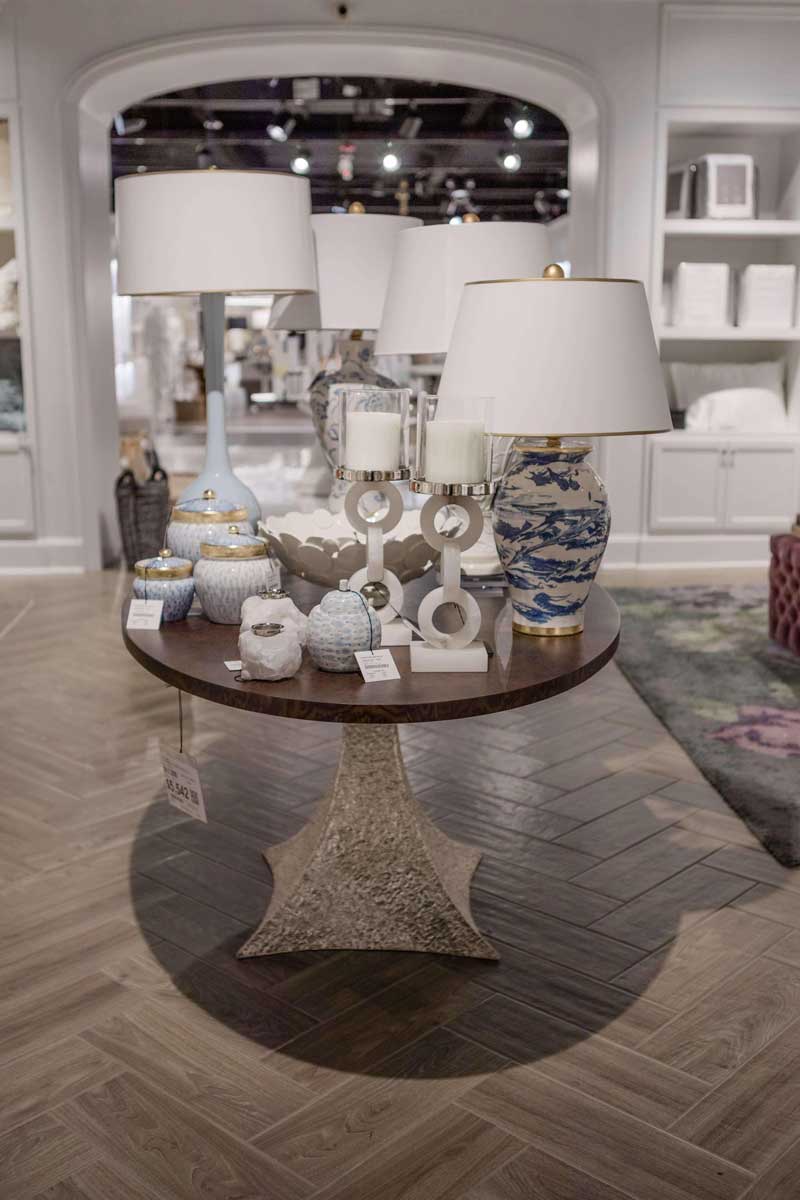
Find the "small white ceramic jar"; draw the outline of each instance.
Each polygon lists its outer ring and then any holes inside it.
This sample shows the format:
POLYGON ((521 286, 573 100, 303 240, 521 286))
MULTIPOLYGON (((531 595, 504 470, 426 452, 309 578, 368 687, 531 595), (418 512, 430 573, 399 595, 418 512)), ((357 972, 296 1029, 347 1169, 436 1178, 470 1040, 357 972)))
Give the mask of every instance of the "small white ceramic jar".
POLYGON ((261 623, 280 623, 288 630, 293 630, 301 646, 306 645, 307 635, 308 617, 298 608, 286 592, 278 586, 249 597, 243 602, 241 616, 243 633, 255 625, 261 623))
POLYGON ((243 631, 239 637, 239 656, 242 663, 241 676, 243 680, 278 680, 293 677, 301 666, 302 650, 294 629, 277 622, 259 622, 243 631))
POLYGON ((209 489, 203 492, 202 498, 181 502, 174 507, 167 530, 166 541, 176 555, 189 559, 193 564, 199 560, 201 543, 212 541, 232 523, 238 524, 242 532, 253 533, 253 528, 248 519, 247 510, 224 498, 218 498, 213 490, 209 489))
POLYGON ((358 592, 350 589, 346 580, 341 580, 338 591, 329 591, 310 613, 308 631, 308 648, 315 665, 323 670, 334 672, 353 672, 359 669, 354 655, 355 651, 380 649, 381 643, 381 624, 377 614, 358 592))
POLYGON ((192 563, 187 559, 175 556, 169 548, 163 548, 156 557, 141 560, 135 563, 135 578, 133 584, 133 593, 136 598, 163 601, 162 620, 166 622, 181 620, 187 616, 194 597, 194 582, 192 576, 192 563))
POLYGON ((202 542, 200 549, 201 556, 194 569, 195 588, 204 612, 209 619, 217 623, 236 625, 240 624, 242 605, 245 599, 279 583, 279 570, 267 553, 266 542, 250 533, 243 533, 238 525, 231 525, 223 535, 218 532, 216 540, 202 542))

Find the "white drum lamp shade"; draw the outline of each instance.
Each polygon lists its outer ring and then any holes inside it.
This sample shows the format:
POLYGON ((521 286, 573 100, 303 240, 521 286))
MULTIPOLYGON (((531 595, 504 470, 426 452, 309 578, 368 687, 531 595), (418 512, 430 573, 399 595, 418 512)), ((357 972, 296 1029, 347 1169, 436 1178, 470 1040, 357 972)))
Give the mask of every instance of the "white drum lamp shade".
MULTIPOLYGON (((530 222, 473 223, 433 225, 403 233, 398 237, 395 257, 375 349, 376 354, 446 353, 449 347, 451 334, 465 283, 482 279, 516 278, 539 275, 552 257, 546 226, 530 222)), ((494 346, 498 354, 504 339, 494 346)))
POLYGON ((313 214, 311 221, 316 254, 317 290, 315 295, 281 298, 274 302, 269 325, 271 329, 310 329, 331 330, 376 329, 380 323, 397 237, 401 232, 422 225, 418 218, 378 214, 356 213, 313 214))
POLYGON ((120 177, 115 184, 119 294, 142 295, 268 292, 313 293, 317 283, 310 219, 310 187, 308 179, 278 172, 213 169, 157 172, 120 177))
POLYGON ((458 416, 459 397, 482 395, 490 398, 489 431, 498 435, 548 437, 595 436, 658 432, 673 428, 644 288, 638 281, 549 278, 476 282, 465 286, 440 382, 440 416, 458 416))

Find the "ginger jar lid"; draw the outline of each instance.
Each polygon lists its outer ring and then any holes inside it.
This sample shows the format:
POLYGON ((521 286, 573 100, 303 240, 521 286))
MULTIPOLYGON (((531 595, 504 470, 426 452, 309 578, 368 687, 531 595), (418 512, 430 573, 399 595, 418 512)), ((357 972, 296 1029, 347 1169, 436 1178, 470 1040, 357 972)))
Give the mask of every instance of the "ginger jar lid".
POLYGON ((171 550, 165 546, 156 557, 143 559, 136 562, 134 567, 135 573, 138 578, 156 581, 188 578, 192 576, 193 565, 190 560, 173 555, 171 550))
POLYGON ((218 535, 213 542, 201 542, 200 547, 201 557, 205 559, 250 559, 267 556, 267 546, 264 540, 254 535, 240 532, 238 525, 233 524, 228 526, 227 531, 218 535))
POLYGON ((338 589, 327 592, 322 598, 319 606, 324 612, 333 613, 340 613, 352 611, 365 613, 369 613, 371 607, 358 591, 350 589, 348 580, 340 580, 338 589))
POLYGON ((247 510, 236 505, 233 501, 218 497, 213 489, 208 489, 203 492, 203 497, 180 502, 174 506, 171 520, 180 523, 221 524, 247 520, 247 510))

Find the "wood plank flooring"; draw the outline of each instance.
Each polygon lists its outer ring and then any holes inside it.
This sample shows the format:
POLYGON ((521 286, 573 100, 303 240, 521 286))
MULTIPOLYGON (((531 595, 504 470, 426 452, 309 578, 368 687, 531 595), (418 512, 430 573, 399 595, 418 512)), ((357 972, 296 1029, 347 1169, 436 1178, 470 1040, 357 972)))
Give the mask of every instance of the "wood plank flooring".
POLYGON ((234 952, 263 911, 271 886, 261 850, 299 830, 334 774, 340 731, 334 726, 266 719, 185 698, 185 744, 199 759, 211 820, 200 826, 166 805, 160 778, 159 739, 177 746, 177 696, 129 659, 119 638, 118 610, 129 579, 110 571, 80 578, 5 580, 0 591, 0 630, 21 613, 0 646, 0 1198, 12 1200, 796 1200, 800 1186, 800 873, 776 865, 694 768, 613 665, 571 694, 509 714, 401 729, 410 777, 424 807, 447 832, 484 850, 473 893, 474 913, 501 950, 500 964, 405 954, 308 953, 238 962, 234 952))

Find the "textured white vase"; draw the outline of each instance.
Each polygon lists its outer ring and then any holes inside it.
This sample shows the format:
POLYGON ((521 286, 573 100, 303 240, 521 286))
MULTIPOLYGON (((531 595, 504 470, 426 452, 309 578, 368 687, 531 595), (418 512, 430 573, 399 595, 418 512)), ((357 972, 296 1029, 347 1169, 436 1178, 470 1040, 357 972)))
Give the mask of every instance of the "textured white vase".
POLYGON ((293 629, 286 627, 283 631, 270 636, 261 636, 250 628, 239 635, 239 656, 242 663, 241 675, 244 680, 278 680, 292 677, 299 669, 302 659, 302 649, 293 629))

